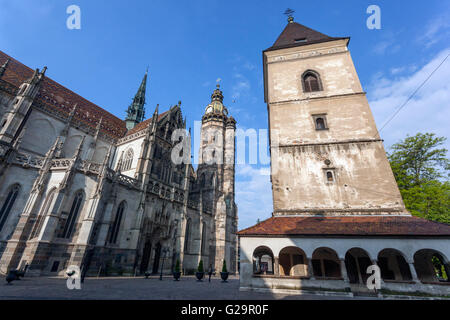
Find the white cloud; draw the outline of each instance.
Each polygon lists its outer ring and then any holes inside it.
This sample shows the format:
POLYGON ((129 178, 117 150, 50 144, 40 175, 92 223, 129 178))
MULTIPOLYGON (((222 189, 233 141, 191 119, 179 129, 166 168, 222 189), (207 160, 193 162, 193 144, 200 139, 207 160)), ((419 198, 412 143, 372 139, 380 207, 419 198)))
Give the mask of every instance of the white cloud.
MULTIPOLYGON (((389 123, 381 130, 381 136, 385 141, 385 146, 390 146, 409 135, 414 135, 418 132, 432 132, 440 136, 449 137, 450 101, 450 60, 450 56, 417 93, 389 123)), ((430 61, 410 75, 401 77, 377 75, 372 80, 369 90, 369 102, 379 130, 386 122, 444 59, 450 52, 450 48, 440 52, 430 61)), ((414 70, 414 68, 405 66, 405 70, 414 70)))
POLYGON ((249 165, 236 165, 236 202, 238 207, 239 225, 239 230, 255 225, 258 219, 264 220, 270 217, 273 210, 272 193, 270 180, 270 176, 261 172, 262 170, 249 165))
POLYGON ((427 25, 424 34, 418 39, 420 43, 425 43, 425 47, 429 47, 442 40, 447 40, 450 36, 450 11, 432 19, 427 25))

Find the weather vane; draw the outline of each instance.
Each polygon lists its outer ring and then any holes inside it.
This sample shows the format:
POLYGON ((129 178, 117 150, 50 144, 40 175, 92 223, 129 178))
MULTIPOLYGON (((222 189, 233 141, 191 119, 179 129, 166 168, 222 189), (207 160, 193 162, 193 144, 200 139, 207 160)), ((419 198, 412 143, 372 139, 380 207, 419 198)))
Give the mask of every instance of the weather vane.
POLYGON ((284 13, 284 16, 285 14, 288 18, 288 21, 291 22, 293 22, 293 13, 295 13, 295 11, 289 8, 287 8, 284 13))

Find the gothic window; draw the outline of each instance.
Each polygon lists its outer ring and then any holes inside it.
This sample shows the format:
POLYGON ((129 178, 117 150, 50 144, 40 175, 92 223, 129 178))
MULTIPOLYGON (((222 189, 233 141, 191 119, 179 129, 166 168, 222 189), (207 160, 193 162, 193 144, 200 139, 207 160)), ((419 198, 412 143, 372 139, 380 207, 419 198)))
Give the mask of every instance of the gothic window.
POLYGON ((14 185, 10 190, 3 204, 0 209, 0 231, 1 231, 9 215, 17 197, 20 190, 20 186, 18 185, 14 185))
POLYGON ((305 93, 311 92, 322 91, 322 87, 319 75, 316 72, 312 71, 308 71, 303 74, 302 79, 303 89, 305 93))
POLYGON ((40 212, 36 222, 30 238, 34 238, 38 236, 41 230, 46 216, 48 215, 50 207, 57 189, 52 189, 47 196, 41 211, 40 212))
POLYGON ((82 191, 76 192, 69 214, 65 223, 64 228, 60 236, 61 238, 65 238, 67 239, 71 237, 78 217, 82 202, 83 202, 83 195, 82 191))
POLYGON ((187 220, 185 232, 184 250, 184 253, 188 253, 189 245, 190 231, 190 227, 191 221, 189 220, 187 220))
POLYGON ((328 129, 327 125, 326 114, 321 114, 319 115, 313 115, 313 117, 316 131, 317 130, 326 130, 328 129))
POLYGON ((125 155, 125 157, 123 161, 121 171, 125 171, 130 170, 132 165, 134 154, 133 150, 131 148, 129 149, 128 149, 125 155))
POLYGON ((202 189, 205 185, 205 173, 202 173, 200 180, 200 186, 202 189))
POLYGON ((201 254, 202 256, 207 254, 206 251, 206 242, 207 237, 206 232, 206 224, 207 223, 203 222, 202 227, 202 232, 201 249, 201 254))
POLYGON ((120 227, 121 222, 123 214, 125 209, 126 203, 124 200, 123 202, 121 202, 117 210, 116 216, 112 225, 110 235, 109 242, 114 244, 115 243, 117 242, 117 238, 119 233, 120 227))

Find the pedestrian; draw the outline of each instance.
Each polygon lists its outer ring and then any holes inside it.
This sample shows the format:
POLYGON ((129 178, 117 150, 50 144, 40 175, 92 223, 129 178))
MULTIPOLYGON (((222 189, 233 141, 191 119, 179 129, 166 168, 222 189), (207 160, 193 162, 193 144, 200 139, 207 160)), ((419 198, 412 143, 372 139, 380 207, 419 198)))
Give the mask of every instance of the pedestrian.
POLYGON ((212 264, 210 264, 208 272, 209 278, 209 283, 211 281, 211 277, 213 272, 212 264))

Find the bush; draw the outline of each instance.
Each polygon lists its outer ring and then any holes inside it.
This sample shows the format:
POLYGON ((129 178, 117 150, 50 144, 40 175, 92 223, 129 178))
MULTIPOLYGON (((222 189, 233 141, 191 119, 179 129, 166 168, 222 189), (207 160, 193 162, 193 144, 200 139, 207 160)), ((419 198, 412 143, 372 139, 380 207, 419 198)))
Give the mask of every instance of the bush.
POLYGON ((223 260, 223 265, 222 272, 224 272, 225 273, 229 271, 227 271, 226 260, 223 260))
POLYGON ((200 260, 198 267, 198 272, 204 272, 203 261, 204 260, 200 260))

